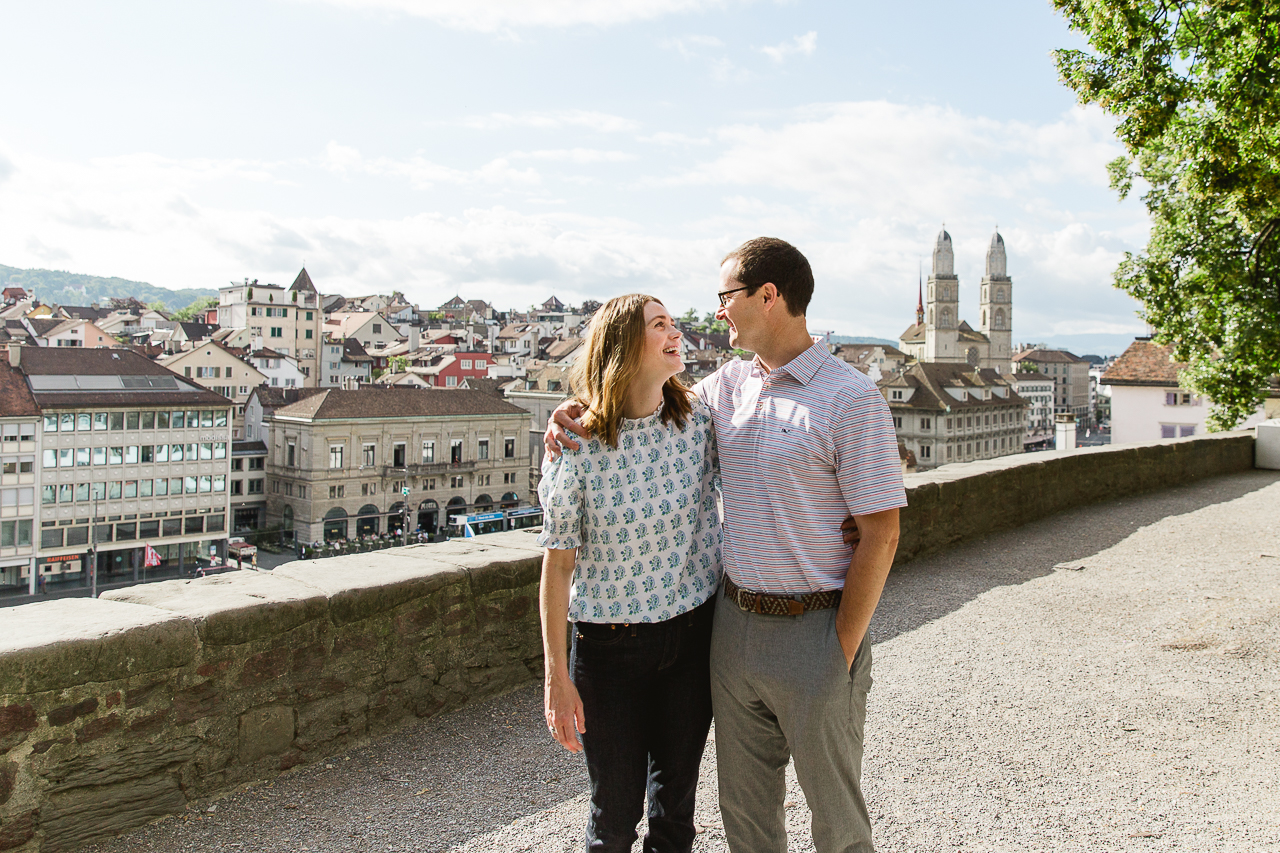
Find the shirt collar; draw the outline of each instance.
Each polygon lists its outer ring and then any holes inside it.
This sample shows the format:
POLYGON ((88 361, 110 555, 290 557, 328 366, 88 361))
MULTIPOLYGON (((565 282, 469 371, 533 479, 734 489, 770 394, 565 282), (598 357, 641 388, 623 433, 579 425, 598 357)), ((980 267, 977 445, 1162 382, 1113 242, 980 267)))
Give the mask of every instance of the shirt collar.
MULTIPOLYGON (((824 345, 816 341, 812 346, 786 364, 776 369, 773 373, 785 373, 805 386, 810 383, 819 370, 823 362, 829 355, 824 345)), ((769 374, 757 355, 752 360, 753 369, 764 376, 769 374)))

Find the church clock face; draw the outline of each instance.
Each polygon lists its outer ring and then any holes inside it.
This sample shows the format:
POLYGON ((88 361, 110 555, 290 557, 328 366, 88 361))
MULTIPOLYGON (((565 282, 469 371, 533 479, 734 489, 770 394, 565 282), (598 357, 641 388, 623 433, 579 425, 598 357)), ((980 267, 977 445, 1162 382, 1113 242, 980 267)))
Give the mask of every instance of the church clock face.
POLYGON ((978 364, 979 358, 978 349, 975 347, 971 347, 967 349, 966 358, 969 365, 976 367, 978 364))

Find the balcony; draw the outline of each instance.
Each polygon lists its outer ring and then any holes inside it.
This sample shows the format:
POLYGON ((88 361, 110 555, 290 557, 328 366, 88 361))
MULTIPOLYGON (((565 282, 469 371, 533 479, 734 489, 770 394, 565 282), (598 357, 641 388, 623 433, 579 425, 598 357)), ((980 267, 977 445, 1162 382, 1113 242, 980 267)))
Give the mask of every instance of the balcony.
POLYGON ((457 473, 476 470, 477 464, 475 460, 457 462, 425 463, 417 463, 401 466, 385 465, 381 466, 381 476, 386 477, 434 475, 436 474, 457 473))
MULTIPOLYGON (((879 850, 1267 850, 1273 836, 1263 816, 1280 793, 1270 756, 1280 747, 1275 727, 1276 611, 1280 574, 1273 527, 1280 508, 1280 472, 1252 470, 1252 443, 1238 434, 992 459, 910 476, 900 553, 871 628, 876 660, 863 777, 879 850)), ((53 601, 0 611, 0 688, 10 699, 12 795, 0 815, 32 848, 65 849, 97 840, 96 853, 198 849, 327 850, 444 849, 459 851, 557 851, 577 846, 586 812, 583 763, 550 741, 542 721, 536 593, 541 555, 527 531, 284 565, 269 574, 250 572, 115 591, 102 600, 53 601), (147 762, 122 762, 142 725, 149 726, 147 762), (185 812, 188 818, 147 824, 162 814, 185 812)), ((699 851, 726 849, 716 797, 715 748, 709 748, 698 798, 699 851)), ((792 847, 811 850, 804 795, 789 772, 786 796, 792 847)))

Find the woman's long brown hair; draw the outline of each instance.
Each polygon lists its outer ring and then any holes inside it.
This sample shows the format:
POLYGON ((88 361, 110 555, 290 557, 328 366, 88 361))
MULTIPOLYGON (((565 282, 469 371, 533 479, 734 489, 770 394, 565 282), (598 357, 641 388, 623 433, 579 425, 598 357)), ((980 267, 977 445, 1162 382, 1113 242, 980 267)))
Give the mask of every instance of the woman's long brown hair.
MULTIPOLYGON (((571 388, 587 409, 582 422, 589 431, 610 447, 616 448, 628 389, 641 367, 646 326, 644 318, 645 306, 651 302, 662 303, 654 297, 642 294, 627 294, 610 300, 593 315, 582 355, 576 359, 569 376, 571 388)), ((683 428, 692 410, 689 389, 673 375, 664 384, 662 390, 664 401, 661 416, 663 422, 683 428)))

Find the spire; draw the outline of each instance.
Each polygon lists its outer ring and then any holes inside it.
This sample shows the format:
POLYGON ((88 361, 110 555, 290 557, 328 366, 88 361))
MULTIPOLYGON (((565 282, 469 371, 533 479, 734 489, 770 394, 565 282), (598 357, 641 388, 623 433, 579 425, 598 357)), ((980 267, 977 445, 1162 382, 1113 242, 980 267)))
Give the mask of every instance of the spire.
POLYGON ((945 224, 938 236, 933 253, 932 271, 934 276, 954 277, 954 257, 952 241, 950 236, 945 229, 945 224))
POLYGON ((917 325, 923 324, 925 315, 923 299, 923 288, 922 265, 922 261, 920 261, 919 280, 918 301, 916 311, 916 321, 917 325))
POLYGON ((993 235, 986 257, 986 277, 993 279, 1007 278, 1007 256, 1004 241, 997 228, 993 235))

